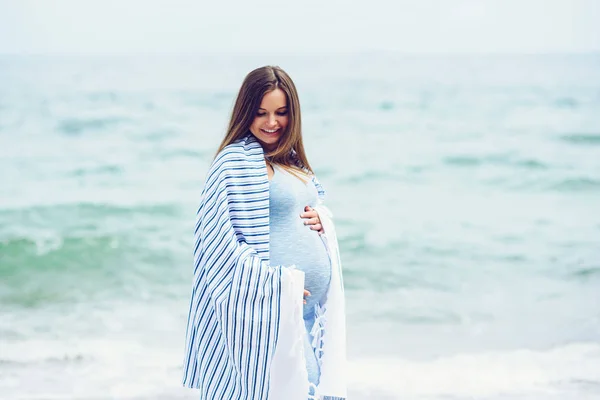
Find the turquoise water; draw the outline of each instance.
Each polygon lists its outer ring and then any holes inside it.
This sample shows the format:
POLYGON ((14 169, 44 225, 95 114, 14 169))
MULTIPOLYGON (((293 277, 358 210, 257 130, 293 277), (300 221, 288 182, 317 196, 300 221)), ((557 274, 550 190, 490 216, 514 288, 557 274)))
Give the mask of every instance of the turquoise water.
POLYGON ((233 99, 246 72, 257 66, 276 62, 292 75, 300 92, 306 150, 325 188, 338 226, 347 291, 351 393, 355 399, 590 399, 600 397, 600 55, 413 57, 381 54, 282 57, 235 56, 179 57, 0 57, 0 397, 4 399, 194 399, 197 395, 179 385, 187 304, 191 286, 191 246, 194 215, 206 171, 224 132, 233 99))

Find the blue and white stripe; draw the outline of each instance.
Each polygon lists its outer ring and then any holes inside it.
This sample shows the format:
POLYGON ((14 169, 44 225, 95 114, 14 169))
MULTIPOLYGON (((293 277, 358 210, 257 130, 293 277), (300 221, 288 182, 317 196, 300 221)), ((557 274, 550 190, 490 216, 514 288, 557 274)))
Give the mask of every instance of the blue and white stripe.
MULTIPOLYGON (((194 279, 187 326, 183 378, 183 386, 200 389, 200 399, 241 399, 246 400, 267 399, 269 386, 269 366, 277 342, 280 313, 282 266, 269 266, 269 185, 262 147, 250 133, 244 138, 228 146, 219 153, 210 167, 202 194, 195 227, 194 268, 194 279)), ((314 177, 320 198, 324 197, 324 190, 314 177)))

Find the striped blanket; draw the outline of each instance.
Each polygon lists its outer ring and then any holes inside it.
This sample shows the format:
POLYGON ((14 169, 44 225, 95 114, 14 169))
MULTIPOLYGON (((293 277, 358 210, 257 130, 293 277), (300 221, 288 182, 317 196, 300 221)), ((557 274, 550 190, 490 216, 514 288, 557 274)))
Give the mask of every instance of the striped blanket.
MULTIPOLYGON (((321 367, 323 372, 329 369, 337 371, 328 379, 326 373, 318 388, 309 388, 301 346, 297 341, 304 333, 302 314, 303 273, 292 266, 271 266, 269 262, 269 185, 262 147, 252 134, 248 135, 223 149, 214 160, 207 175, 195 224, 194 277, 187 325, 183 377, 183 386, 200 389, 200 400, 226 399, 237 400, 278 400, 283 394, 285 399, 304 400, 309 397, 341 399, 345 398, 345 328, 343 290, 340 263, 335 268, 339 273, 338 284, 331 283, 327 302, 321 316, 325 338, 331 334, 331 340, 321 340, 319 349, 327 360, 328 346, 335 358, 321 367), (328 320, 337 321, 333 327, 328 320), (329 303, 336 304, 333 311, 329 303)), ((333 237, 328 237, 330 255, 339 263, 339 254, 330 212, 322 204, 318 207, 320 218, 328 223, 333 237)), ((318 190, 321 204, 326 193, 314 175, 312 181, 318 190)))

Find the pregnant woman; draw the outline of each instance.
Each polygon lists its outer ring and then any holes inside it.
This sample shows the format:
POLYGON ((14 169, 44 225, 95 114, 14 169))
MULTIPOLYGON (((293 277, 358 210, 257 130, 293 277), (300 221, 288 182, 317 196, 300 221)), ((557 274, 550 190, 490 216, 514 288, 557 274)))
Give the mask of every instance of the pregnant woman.
POLYGON ((187 325, 183 382, 185 386, 200 389, 200 399, 297 400, 315 399, 338 400, 346 398, 346 361, 345 306, 338 243, 330 211, 323 204, 325 193, 308 161, 302 140, 300 106, 295 86, 287 73, 277 67, 261 67, 247 74, 238 94, 227 131, 207 175, 195 224, 194 278, 187 325))

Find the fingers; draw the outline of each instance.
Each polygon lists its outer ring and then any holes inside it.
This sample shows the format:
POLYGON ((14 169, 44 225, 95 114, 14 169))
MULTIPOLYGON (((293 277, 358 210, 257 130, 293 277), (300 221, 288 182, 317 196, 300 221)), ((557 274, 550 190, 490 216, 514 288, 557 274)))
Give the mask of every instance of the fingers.
POLYGON ((307 219, 304 221, 304 225, 313 225, 319 223, 320 221, 318 217, 315 217, 307 219))
MULTIPOLYGON (((305 288, 304 293, 304 297, 308 297, 312 294, 307 290, 305 288)), ((307 303, 306 300, 303 300, 304 305, 305 304, 307 303)))
POLYGON ((301 213, 300 217, 305 219, 303 223, 306 225, 310 225, 310 229, 322 233, 324 232, 318 213, 315 210, 308 206, 305 207, 305 212, 301 213))
POLYGON ((312 210, 310 211, 304 212, 300 214, 300 217, 303 218, 311 218, 318 217, 318 213, 316 211, 312 210))

